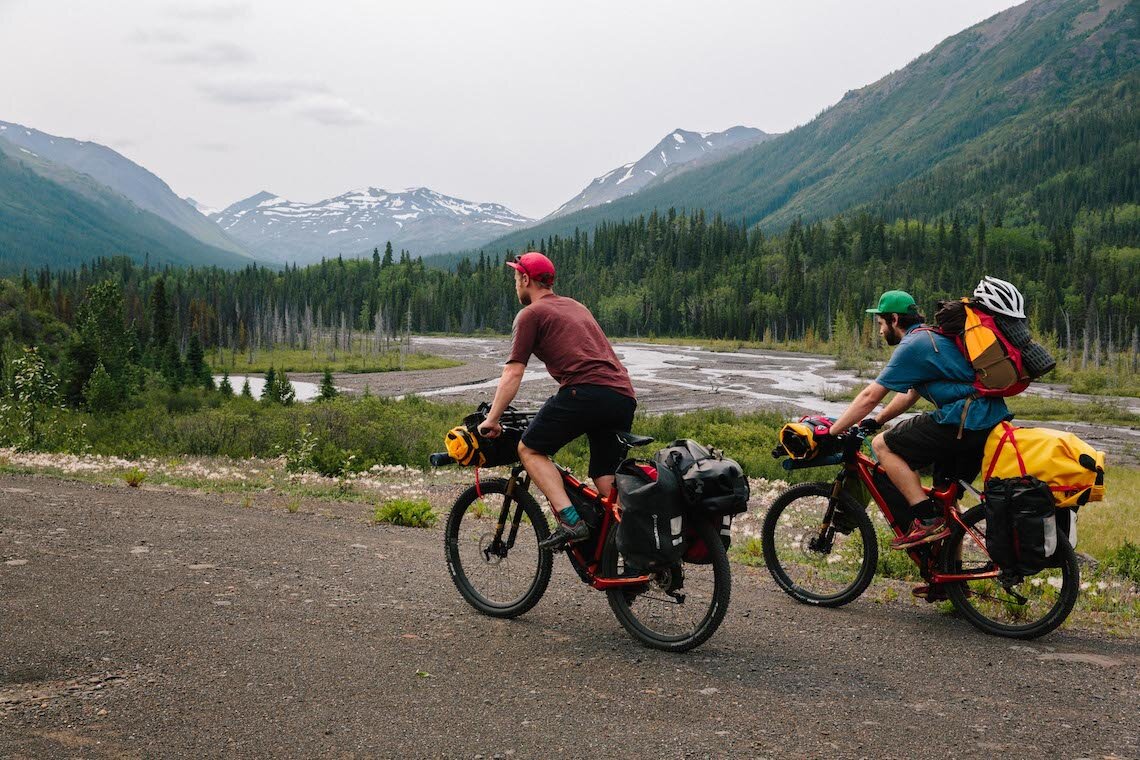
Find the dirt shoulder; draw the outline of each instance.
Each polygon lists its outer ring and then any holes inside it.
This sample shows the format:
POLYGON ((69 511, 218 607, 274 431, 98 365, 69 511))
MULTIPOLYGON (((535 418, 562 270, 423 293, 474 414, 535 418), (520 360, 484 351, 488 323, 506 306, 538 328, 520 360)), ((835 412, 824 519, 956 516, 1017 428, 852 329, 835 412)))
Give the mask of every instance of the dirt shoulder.
POLYGON ((242 508, 240 498, 80 484, 33 476, 0 477, 0 757, 260 756, 501 757, 754 756, 763 757, 1138 756, 1139 654, 1135 640, 1067 628, 1029 646, 980 635, 965 623, 926 606, 883 605, 867 597, 837 611, 799 606, 776 589, 764 571, 734 565, 733 598, 725 625, 707 645, 685 656, 667 655, 640 648, 617 625, 602 595, 578 584, 560 557, 547 597, 519 621, 498 621, 479 616, 462 602, 450 583, 442 555, 441 531, 371 525, 363 504, 309 505, 294 515, 269 502, 242 508))

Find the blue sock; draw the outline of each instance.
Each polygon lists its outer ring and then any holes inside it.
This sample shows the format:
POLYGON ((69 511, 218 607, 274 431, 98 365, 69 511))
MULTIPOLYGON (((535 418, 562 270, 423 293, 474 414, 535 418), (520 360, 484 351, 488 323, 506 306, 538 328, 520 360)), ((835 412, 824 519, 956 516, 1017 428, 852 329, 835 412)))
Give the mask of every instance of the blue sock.
POLYGON ((574 505, 571 505, 558 510, 559 519, 568 526, 573 526, 581 519, 574 505))

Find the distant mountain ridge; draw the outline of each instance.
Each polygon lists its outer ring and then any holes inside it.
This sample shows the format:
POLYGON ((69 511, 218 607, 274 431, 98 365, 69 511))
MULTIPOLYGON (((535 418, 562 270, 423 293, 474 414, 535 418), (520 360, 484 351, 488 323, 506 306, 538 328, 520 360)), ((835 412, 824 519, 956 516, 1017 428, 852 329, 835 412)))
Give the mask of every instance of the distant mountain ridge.
POLYGON ((247 256, 210 246, 150 211, 142 210, 128 199, 86 174, 47 160, 29 150, 0 139, 0 274, 49 267, 55 269, 77 267, 98 257, 126 256, 140 263, 147 259, 154 265, 242 267, 253 261, 247 256))
MULTIPOLYGON (((1016 160, 1023 136, 1064 120, 1077 99, 1095 92, 1111 102, 1113 88, 1140 70, 1140 17, 1135 0, 1029 0, 950 37, 903 68, 847 95, 807 124, 709 166, 698 167, 627 197, 553 218, 483 246, 495 250, 518 250, 534 241, 594 228, 603 221, 625 219, 669 208, 701 209, 779 232, 797 219, 818 220, 858 208, 886 208, 906 214, 908 199, 919 198, 914 188, 937 183, 937 192, 923 190, 921 213, 936 214, 969 209, 974 215, 984 194, 975 191, 974 172, 977 161, 1016 160), (954 171, 935 171, 953 165, 954 171)), ((1030 206, 1018 211, 1031 221, 1037 217, 1036 200, 1046 188, 1061 189, 1093 169, 1077 151, 1065 168, 1047 162, 1036 175, 1024 172, 1002 190, 1023 197, 1030 206)), ((1116 155, 1115 171, 1132 171, 1138 152, 1134 139, 1103 146, 1104 155, 1116 155)))
POLYGON ((352 257, 364 255, 390 242, 397 248, 409 249, 414 255, 425 255, 461 248, 473 248, 502 235, 504 231, 525 225, 531 220, 498 203, 477 203, 454 198, 423 187, 396 192, 369 186, 314 203, 294 202, 264 191, 231 205, 209 218, 225 232, 259 255, 280 262, 307 264, 340 254, 352 257))
POLYGON ((751 127, 736 126, 721 132, 695 132, 676 128, 640 159, 617 168, 595 179, 576 196, 548 215, 549 219, 604 204, 625 196, 631 195, 680 172, 721 160, 737 152, 770 139, 776 136, 751 127))
POLYGON ((51 135, 29 127, 9 122, 0 121, 0 140, 54 164, 64 166, 79 174, 86 175, 124 197, 140 209, 150 212, 179 228, 203 243, 244 256, 249 255, 241 246, 220 231, 185 201, 176 195, 162 179, 108 147, 92 142, 51 135))

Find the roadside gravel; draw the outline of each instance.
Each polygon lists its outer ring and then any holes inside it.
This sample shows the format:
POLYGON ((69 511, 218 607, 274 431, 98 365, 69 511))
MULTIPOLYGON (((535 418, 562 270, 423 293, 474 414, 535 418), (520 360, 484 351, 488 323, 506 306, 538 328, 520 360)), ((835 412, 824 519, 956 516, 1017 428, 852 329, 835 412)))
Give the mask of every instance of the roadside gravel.
POLYGON ((982 636, 965 623, 928 606, 878 604, 872 594, 838 611, 799 606, 776 589, 764 571, 735 565, 733 598, 724 627, 703 647, 682 657, 649 651, 628 638, 611 615, 603 596, 580 585, 560 558, 548 594, 533 611, 513 622, 476 615, 454 592, 443 561, 441 531, 370 525, 365 504, 306 505, 294 515, 272 506, 241 507, 241 498, 71 483, 43 477, 0 475, 0 757, 214 757, 225 756, 528 757, 1140 757, 1140 652, 1135 639, 1066 628, 1030 645, 982 636))

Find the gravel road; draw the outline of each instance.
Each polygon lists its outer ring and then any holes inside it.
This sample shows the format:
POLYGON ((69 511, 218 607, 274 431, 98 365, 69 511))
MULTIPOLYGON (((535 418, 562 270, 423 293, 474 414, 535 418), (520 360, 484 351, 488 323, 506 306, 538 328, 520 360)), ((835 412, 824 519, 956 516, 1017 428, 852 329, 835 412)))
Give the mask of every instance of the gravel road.
POLYGON ((804 608, 780 592, 763 571, 734 565, 734 595, 725 624, 707 645, 684 656, 642 649, 619 628, 602 595, 579 584, 560 557, 550 589, 537 608, 514 622, 477 616, 454 592, 443 561, 441 531, 370 525, 362 504, 305 504, 293 515, 260 493, 249 508, 236 497, 68 483, 44 477, 4 476, 0 478, 0 758, 277 756, 522 758, 561 757, 1140 757, 1140 651, 1136 640, 1068 628, 1028 645, 981 635, 964 622, 924 605, 876 603, 873 593, 838 611, 804 608))

